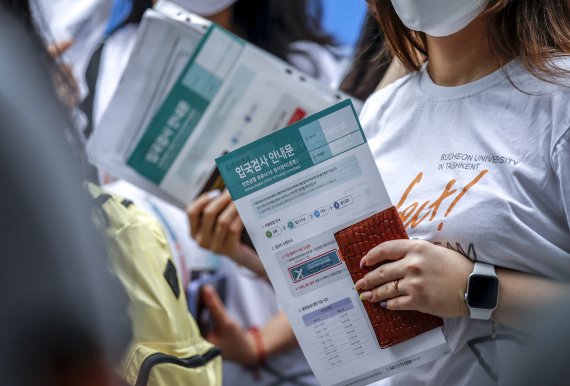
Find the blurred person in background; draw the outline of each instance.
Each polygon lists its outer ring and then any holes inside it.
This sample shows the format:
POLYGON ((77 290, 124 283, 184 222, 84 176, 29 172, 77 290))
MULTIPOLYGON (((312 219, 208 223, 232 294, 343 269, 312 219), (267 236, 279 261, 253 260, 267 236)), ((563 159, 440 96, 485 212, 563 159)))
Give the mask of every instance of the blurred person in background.
MULTIPOLYGON (((187 219, 184 212, 124 181, 115 181, 106 185, 107 190, 128 198, 158 218, 166 229, 173 255, 178 263, 184 285, 189 282, 188 272, 200 261, 211 261, 227 278, 226 308, 212 289, 206 289, 204 299, 218 327, 207 337, 221 349, 224 357, 224 379, 231 385, 315 385, 316 381, 298 345, 285 315, 279 308, 273 290, 267 282, 229 260, 200 249, 190 238, 187 219)), ((219 0, 215 1, 177 0, 178 5, 213 21, 250 42, 289 62, 293 66, 327 84, 337 83, 342 70, 328 49, 334 42, 320 27, 320 16, 318 4, 307 0, 284 1, 280 0, 219 0)), ((106 31, 105 43, 95 54, 87 71, 88 83, 92 91, 92 120, 95 130, 117 87, 135 43, 137 26, 145 9, 152 5, 150 1, 116 1, 106 31)))
MULTIPOLYGON (((309 0, 217 0, 213 1, 197 0, 174 0, 173 2, 192 12, 209 19, 253 44, 273 54, 303 72, 330 86, 338 84, 342 73, 341 67, 329 49, 335 45, 333 38, 323 32, 320 23, 320 8, 318 2, 309 0)), ((96 85, 94 89, 93 121, 95 128, 113 95, 119 80, 125 68, 135 43, 137 26, 145 9, 153 6, 155 0, 115 0, 109 23, 106 29, 106 40, 100 56, 96 85)))
POLYGON ((509 351, 503 350, 502 354, 505 359, 502 364, 505 374, 502 378, 500 384, 504 386, 535 385, 566 386, 570 377, 570 359, 568 355, 568 348, 570 344, 570 332, 567 328, 570 324, 570 295, 554 301, 546 302, 539 306, 525 317, 524 322, 526 331, 530 331, 531 338, 524 350, 517 348, 509 351))
POLYGON ((71 127, 69 109, 61 104, 54 89, 54 80, 60 93, 65 89, 60 68, 46 52, 36 32, 27 1, 0 0, 0 48, 3 54, 0 58, 0 177, 4 184, 0 196, 5 204, 0 222, 3 267, 0 271, 0 306, 3 310, 0 322, 0 384, 14 386, 120 386, 112 368, 122 355, 130 339, 130 325, 126 311, 127 298, 118 280, 107 269, 103 243, 92 222, 89 200, 81 186, 89 171, 77 132, 71 127))
POLYGON ((321 24, 322 14, 320 2, 313 0, 291 0, 287 1, 271 0, 228 0, 214 1, 192 0, 173 0, 190 11, 206 17, 251 43, 269 52, 290 64, 297 69, 331 87, 336 88, 342 75, 341 67, 331 51, 337 44, 332 37, 323 31, 321 24))

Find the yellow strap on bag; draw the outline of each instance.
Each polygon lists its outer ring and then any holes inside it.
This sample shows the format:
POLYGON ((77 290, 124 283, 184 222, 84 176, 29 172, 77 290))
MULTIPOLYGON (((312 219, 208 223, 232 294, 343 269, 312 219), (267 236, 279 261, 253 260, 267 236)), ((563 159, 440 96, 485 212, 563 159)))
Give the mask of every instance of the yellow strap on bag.
POLYGON ((218 386, 222 384, 220 350, 202 338, 195 322, 188 311, 184 290, 180 287, 180 283, 162 226, 156 219, 140 209, 129 201, 102 191, 99 187, 89 184, 88 188, 102 214, 99 221, 105 230, 112 268, 123 284, 130 299, 129 312, 133 327, 133 340, 121 365, 121 374, 127 383, 134 386, 170 386, 181 385, 218 386))

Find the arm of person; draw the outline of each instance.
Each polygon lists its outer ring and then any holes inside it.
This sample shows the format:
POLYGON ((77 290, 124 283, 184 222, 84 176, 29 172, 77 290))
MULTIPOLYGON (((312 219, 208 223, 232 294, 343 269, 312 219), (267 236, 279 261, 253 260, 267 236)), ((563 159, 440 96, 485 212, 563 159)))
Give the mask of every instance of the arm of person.
MULTIPOLYGON (((369 273, 355 284, 355 289, 360 290, 362 301, 380 302, 381 306, 391 310, 415 310, 444 318, 465 317, 469 316, 469 310, 464 300, 468 277, 473 269, 473 262, 458 252, 424 241, 414 240, 392 240, 384 243, 372 249, 362 260, 362 266, 371 266, 381 263, 386 263, 369 273)), ((498 322, 515 327, 522 327, 517 325, 523 315, 533 310, 533 306, 538 305, 570 293, 569 285, 528 274, 499 267, 497 271, 500 284, 498 305, 493 316, 498 322)))
POLYGON ((267 280, 267 274, 256 252, 241 242, 244 225, 228 192, 226 191, 218 195, 210 193, 203 194, 187 207, 187 211, 190 227, 191 235, 201 247, 209 250, 215 253, 227 256, 233 259, 236 263, 245 267, 267 280))
POLYGON ((282 311, 277 314, 256 332, 242 328, 228 313, 213 287, 205 286, 202 299, 210 311, 215 323, 215 329, 205 338, 221 349, 224 358, 244 365, 257 365, 264 359, 290 350, 299 346, 287 318, 282 311))
POLYGON ((281 311, 265 324, 260 331, 261 341, 267 356, 270 357, 281 353, 286 352, 298 347, 298 343, 287 317, 283 311, 281 311))
POLYGON ((529 311, 534 311, 533 307, 547 304, 570 294, 570 285, 521 272, 516 271, 503 268, 497 268, 497 272, 499 279, 499 293, 500 293, 498 306, 493 315, 494 319, 504 324, 516 327, 522 321, 529 311))
MULTIPOLYGON (((246 245, 242 243, 241 244, 237 254, 231 258, 238 264, 247 268, 259 276, 267 281, 269 281, 267 274, 263 265, 259 257, 256 252, 246 245)), ((239 236, 241 241, 241 234, 240 236, 239 236)))

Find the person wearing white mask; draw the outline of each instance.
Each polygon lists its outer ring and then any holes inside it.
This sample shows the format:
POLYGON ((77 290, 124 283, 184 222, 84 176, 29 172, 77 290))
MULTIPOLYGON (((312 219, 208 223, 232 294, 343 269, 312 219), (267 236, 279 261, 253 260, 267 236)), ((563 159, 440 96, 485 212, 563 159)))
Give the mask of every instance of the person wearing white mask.
POLYGON ((286 61, 301 71, 334 88, 338 87, 343 73, 343 67, 330 51, 335 41, 320 28, 320 9, 306 0, 290 0, 286 1, 272 0, 172 0, 177 4, 190 11, 208 18, 252 43, 286 61))
POLYGON ((501 383, 501 353, 506 345, 518 347, 525 335, 517 332, 522 314, 569 290, 570 272, 570 69, 570 5, 567 0, 469 0, 368 0, 369 6, 383 29, 390 53, 404 64, 411 73, 368 98, 361 115, 361 121, 379 169, 393 202, 399 210, 410 239, 384 243, 370 251, 363 261, 366 266, 386 263, 355 284, 363 301, 378 302, 388 310, 416 310, 445 318, 443 330, 450 352, 434 362, 405 372, 383 381, 381 385, 483 385, 501 383))
MULTIPOLYGON (((342 67, 328 48, 334 46, 334 40, 320 28, 320 12, 310 12, 308 0, 289 0, 285 2, 277 0, 173 0, 173 2, 190 11, 206 18, 227 29, 253 44, 288 62, 299 70, 332 87, 336 87, 339 83, 342 75, 342 67)), ((107 37, 100 62, 93 106, 93 121, 96 128, 112 97, 127 63, 135 41, 137 24, 132 22, 124 23, 129 14, 121 11, 127 9, 137 11, 153 5, 156 0, 115 0, 111 20, 106 32, 107 37)))

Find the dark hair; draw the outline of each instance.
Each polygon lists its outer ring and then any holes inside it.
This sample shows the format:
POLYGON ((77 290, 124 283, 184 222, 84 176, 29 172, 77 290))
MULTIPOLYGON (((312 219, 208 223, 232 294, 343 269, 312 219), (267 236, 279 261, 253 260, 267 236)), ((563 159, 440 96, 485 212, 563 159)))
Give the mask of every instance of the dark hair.
MULTIPOLYGON (((482 16, 488 19, 490 28, 489 41, 498 58, 518 58, 530 73, 539 78, 545 80, 568 74, 568 70, 558 66, 552 59, 570 55, 570 2, 566 0, 490 0, 482 16)), ((396 13, 390 1, 384 0, 367 0, 371 11, 376 17, 386 37, 387 48, 392 55, 398 58, 409 71, 416 71, 420 69, 423 59, 418 52, 428 56, 426 34, 408 29, 402 22, 396 13)))
POLYGON ((287 62, 289 54, 294 52, 291 45, 296 42, 302 41, 311 42, 324 46, 334 46, 335 42, 331 35, 324 32, 321 25, 322 9, 320 2, 308 0, 239 0, 234 4, 233 15, 233 22, 238 27, 243 38, 263 49, 268 51, 287 62))
POLYGON ((345 77, 340 86, 341 90, 362 100, 366 99, 375 91, 388 68, 390 63, 389 56, 384 49, 384 37, 375 18, 369 13, 361 33, 354 57, 354 61, 349 72, 345 77))

